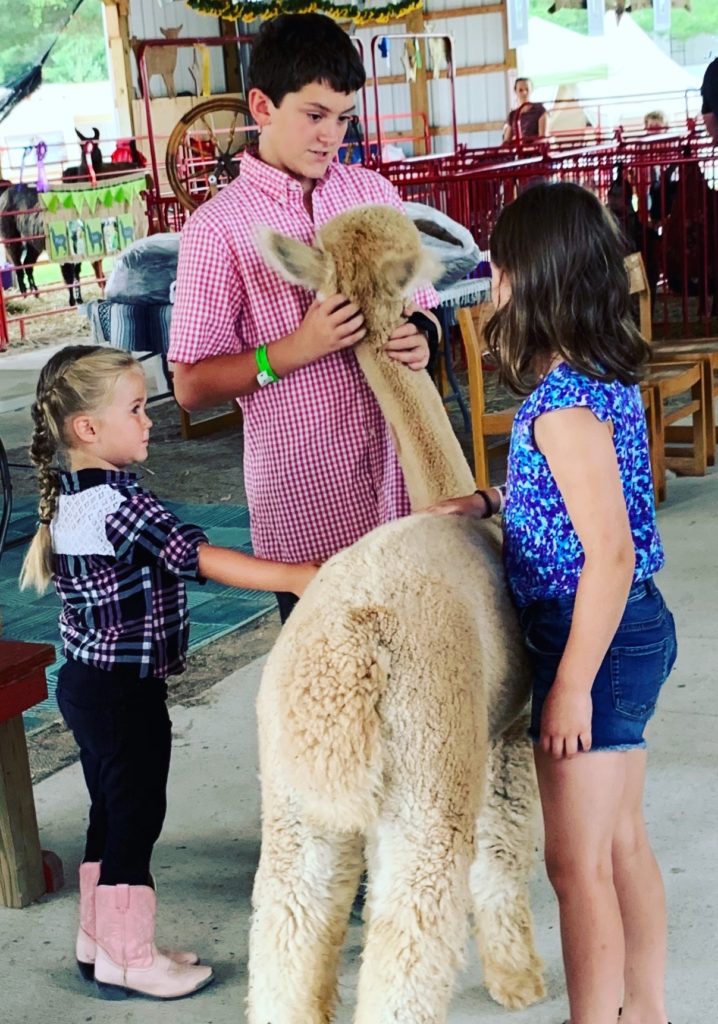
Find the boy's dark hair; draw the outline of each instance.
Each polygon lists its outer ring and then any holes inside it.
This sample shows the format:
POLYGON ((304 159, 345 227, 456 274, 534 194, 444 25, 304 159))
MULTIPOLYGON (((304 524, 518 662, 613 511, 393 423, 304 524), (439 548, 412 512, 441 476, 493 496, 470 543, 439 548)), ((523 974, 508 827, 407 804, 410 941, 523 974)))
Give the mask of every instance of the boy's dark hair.
POLYGON ((287 93, 297 92, 310 83, 323 82, 337 92, 347 94, 355 92, 365 84, 366 75, 359 53, 347 34, 329 17, 314 13, 281 15, 262 24, 252 50, 249 68, 249 85, 262 91, 278 107, 287 93))
POLYGON ((573 183, 534 184, 501 212, 489 242, 493 264, 507 275, 512 292, 507 303, 493 314, 486 327, 487 345, 498 359, 505 382, 519 394, 526 394, 536 385, 537 371, 556 352, 574 369, 595 378, 637 384, 650 354, 648 345, 638 331, 632 315, 627 271, 624 262, 625 248, 612 217, 594 194, 573 183))
POLYGON ((531 78, 525 77, 517 77, 514 82, 514 91, 516 91, 518 85, 523 82, 527 83, 530 90, 533 84, 531 78))

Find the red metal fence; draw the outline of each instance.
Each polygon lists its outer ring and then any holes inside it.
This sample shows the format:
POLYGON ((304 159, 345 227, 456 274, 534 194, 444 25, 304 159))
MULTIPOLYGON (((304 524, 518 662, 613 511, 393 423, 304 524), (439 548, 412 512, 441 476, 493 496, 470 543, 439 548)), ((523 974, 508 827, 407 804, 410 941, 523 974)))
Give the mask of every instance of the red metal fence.
MULTIPOLYGON (((689 119, 683 130, 673 129, 663 133, 625 133, 617 129, 612 139, 588 146, 554 145, 551 140, 517 151, 507 147, 472 149, 460 146, 455 152, 381 164, 377 168, 395 184, 403 198, 432 205, 469 228, 487 259, 489 234, 502 207, 533 182, 571 180, 590 188, 609 206, 624 230, 629 249, 642 251, 654 297, 654 328, 657 336, 709 334, 718 318, 718 151, 689 119)), ((165 194, 161 171, 145 197, 150 230, 179 230, 188 216, 174 196, 165 194)), ((8 318, 0 308, 0 349, 8 339, 8 318)))

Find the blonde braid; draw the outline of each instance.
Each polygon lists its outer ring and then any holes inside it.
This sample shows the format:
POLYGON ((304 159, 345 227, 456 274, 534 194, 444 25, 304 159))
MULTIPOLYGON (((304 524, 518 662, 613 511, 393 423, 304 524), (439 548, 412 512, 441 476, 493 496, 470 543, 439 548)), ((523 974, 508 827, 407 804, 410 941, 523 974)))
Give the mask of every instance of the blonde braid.
POLYGON ((51 466, 56 454, 67 447, 66 427, 72 415, 97 409, 107 398, 118 377, 129 370, 141 369, 131 354, 115 349, 97 346, 67 346, 55 354, 42 369, 38 382, 35 401, 31 410, 34 427, 30 448, 30 457, 38 472, 40 496, 38 508, 38 528, 24 560, 20 576, 20 589, 34 586, 41 594, 53 578, 53 552, 50 525, 56 512, 59 489, 57 471, 51 466))
POLYGON ((37 399, 31 409, 34 429, 29 452, 31 461, 37 467, 40 495, 38 510, 38 527, 22 565, 19 583, 21 591, 32 586, 40 593, 44 592, 52 578, 53 554, 50 524, 55 514, 59 489, 56 471, 50 468, 58 448, 58 443, 51 426, 52 420, 48 418, 46 407, 47 395, 41 378, 38 384, 37 399))

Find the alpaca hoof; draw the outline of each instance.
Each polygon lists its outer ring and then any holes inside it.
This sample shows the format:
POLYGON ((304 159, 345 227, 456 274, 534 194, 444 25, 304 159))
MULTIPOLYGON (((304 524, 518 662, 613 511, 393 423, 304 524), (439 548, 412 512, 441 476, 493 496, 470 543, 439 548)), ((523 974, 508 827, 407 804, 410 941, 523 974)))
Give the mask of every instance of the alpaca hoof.
POLYGON ((496 1002, 508 1009, 521 1009, 529 1006, 545 998, 547 993, 540 964, 536 963, 524 971, 493 969, 486 974, 485 985, 490 995, 496 1002))

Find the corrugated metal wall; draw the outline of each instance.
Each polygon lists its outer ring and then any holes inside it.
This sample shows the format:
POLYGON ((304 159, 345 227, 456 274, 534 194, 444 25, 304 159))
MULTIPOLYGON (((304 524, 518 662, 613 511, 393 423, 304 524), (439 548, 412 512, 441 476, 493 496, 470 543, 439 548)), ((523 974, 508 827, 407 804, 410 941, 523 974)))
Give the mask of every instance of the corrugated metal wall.
MULTIPOLYGON (((156 0, 131 0, 129 12, 129 23, 130 35, 142 40, 162 38, 161 28, 174 28, 181 26, 180 38, 201 37, 216 37, 220 35, 218 19, 196 13, 182 3, 160 3, 156 0)), ((197 91, 190 69, 195 59, 195 51, 192 47, 178 48, 174 78, 176 95, 196 95, 197 91)), ((210 56, 210 77, 212 93, 224 93, 226 89, 221 47, 210 47, 208 51, 210 56)), ((154 76, 150 83, 150 93, 153 98, 167 96, 164 82, 160 76, 154 76)), ((135 99, 140 95, 136 60, 132 54, 131 59, 135 99)), ((199 74, 196 66, 193 73, 199 74)))
MULTIPOLYGON (((493 145, 500 141, 502 125, 510 105, 506 71, 509 66, 504 27, 505 7, 503 3, 462 0, 428 0, 424 11, 425 31, 451 35, 453 42, 455 73, 456 114, 460 140, 472 146, 493 145), (442 17, 442 11, 450 11, 452 16, 442 17), (466 8, 467 14, 455 13, 466 8)), ((160 28, 182 26, 181 37, 220 35, 220 23, 216 18, 200 15, 177 3, 160 4, 155 0, 130 0, 130 33, 141 39, 161 37, 160 28)), ((402 39, 388 45, 388 58, 377 56, 377 71, 380 79, 391 78, 379 86, 379 101, 384 127, 390 131, 403 129, 414 135, 408 115, 411 110, 411 93, 402 59, 405 45, 402 39)), ((447 77, 433 79, 431 55, 427 55, 428 74, 429 120, 433 129, 432 148, 434 152, 449 152, 454 144, 449 130, 452 122, 451 90, 447 77)), ((367 73, 371 76, 371 39, 407 33, 404 23, 358 29, 354 34, 362 43, 367 73)), ((194 50, 179 50, 174 78, 177 94, 196 95, 196 86, 190 71, 194 59, 194 50)), ((226 91, 221 48, 210 48, 212 94, 226 91)), ((161 78, 155 76, 150 84, 152 97, 167 95, 161 78)), ((367 88, 368 112, 373 119, 375 113, 373 89, 370 83, 367 88)), ((238 24, 238 32, 251 33, 258 29, 259 22, 248 25, 238 24)), ((415 151, 410 142, 398 141, 409 156, 415 151)), ((132 56, 134 87, 138 88, 136 62, 132 56)))

